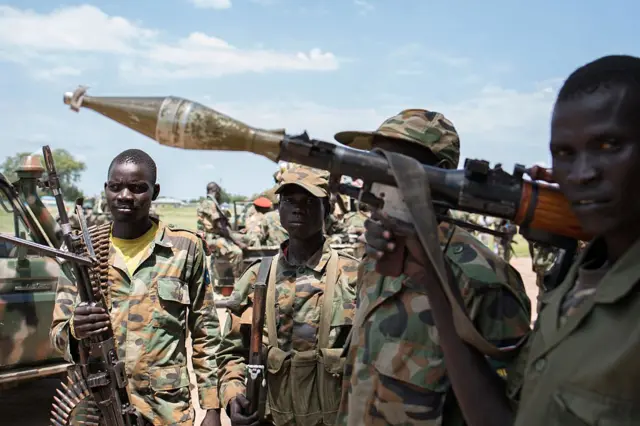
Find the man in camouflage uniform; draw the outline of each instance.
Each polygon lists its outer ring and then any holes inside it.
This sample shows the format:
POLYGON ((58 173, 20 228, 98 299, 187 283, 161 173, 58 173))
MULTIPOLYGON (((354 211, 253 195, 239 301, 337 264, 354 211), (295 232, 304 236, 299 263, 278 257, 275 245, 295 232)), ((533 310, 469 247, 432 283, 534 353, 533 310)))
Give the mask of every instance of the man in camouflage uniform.
POLYGON ((243 255, 242 249, 247 248, 245 244, 232 236, 227 217, 221 210, 219 206, 221 194, 221 188, 214 182, 210 182, 207 186, 207 196, 199 205, 197 211, 198 218, 197 225, 198 231, 204 232, 207 243, 212 253, 212 259, 211 272, 216 271, 215 264, 216 259, 223 259, 227 261, 231 267, 233 272, 233 277, 238 278, 241 272, 243 255))
MULTIPOLYGON (((450 424, 461 421, 452 390, 431 312, 429 298, 421 291, 417 290, 410 278, 404 275, 395 278, 382 276, 375 271, 375 258, 366 256, 358 272, 358 305, 349 347, 338 425, 431 425, 450 424), (443 415, 446 402, 447 414, 443 415)), ((439 236, 446 260, 453 271, 455 282, 463 294, 465 307, 470 310, 471 320, 485 339, 500 347, 508 347, 527 334, 530 321, 530 303, 519 273, 462 228, 443 222, 439 226, 439 236), (505 295, 518 295, 508 299, 505 295)), ((440 113, 412 108, 388 119, 374 132, 343 132, 336 134, 335 139, 344 144, 367 150, 375 147, 412 156, 422 163, 449 169, 457 168, 460 147, 458 135, 452 123, 440 113)), ((502 365, 494 363, 494 369, 501 371, 502 365)))
POLYGON ((545 275, 547 271, 549 271, 556 261, 560 250, 554 247, 533 242, 529 242, 529 251, 532 261, 532 269, 536 276, 536 284, 540 292, 544 292, 546 288, 545 281, 545 275))
MULTIPOLYGON (((343 345, 350 330, 355 306, 355 284, 358 262, 354 258, 333 250, 322 232, 323 220, 328 213, 328 173, 304 167, 295 167, 285 172, 278 191, 281 198, 279 210, 282 224, 289 234, 289 239, 282 243, 276 263, 272 263, 273 280, 268 282, 272 299, 267 296, 267 317, 264 336, 267 358, 268 422, 278 425, 310 425, 333 424, 340 399, 343 345), (269 325, 269 309, 274 316, 273 323, 269 325)), ((218 356, 221 402, 230 415, 232 424, 257 424, 257 413, 246 413, 248 402, 245 396, 246 367, 249 355, 246 343, 250 337, 253 286, 260 266, 260 260, 247 270, 236 284, 229 306, 230 319, 226 323, 218 356)))
POLYGON ((255 208, 255 213, 246 220, 243 238, 244 242, 250 247, 260 247, 264 245, 264 238, 263 231, 266 213, 270 211, 272 207, 271 201, 265 197, 259 197, 254 200, 252 204, 255 208))
POLYGON ((118 155, 110 165, 105 190, 114 222, 90 229, 100 263, 106 265, 101 284, 107 310, 80 303, 72 278, 62 274, 59 279, 50 334, 51 343, 70 362, 77 362, 79 341, 102 332, 112 324, 119 359, 124 361, 132 403, 149 425, 194 425, 194 415, 190 400, 189 377, 187 369, 186 334, 189 330, 193 344, 192 362, 198 386, 200 406, 207 411, 203 425, 220 425, 216 375, 216 348, 220 340, 219 322, 214 304, 213 291, 206 271, 203 241, 191 231, 171 228, 149 217, 150 204, 159 194, 155 162, 141 150, 127 150, 118 155))

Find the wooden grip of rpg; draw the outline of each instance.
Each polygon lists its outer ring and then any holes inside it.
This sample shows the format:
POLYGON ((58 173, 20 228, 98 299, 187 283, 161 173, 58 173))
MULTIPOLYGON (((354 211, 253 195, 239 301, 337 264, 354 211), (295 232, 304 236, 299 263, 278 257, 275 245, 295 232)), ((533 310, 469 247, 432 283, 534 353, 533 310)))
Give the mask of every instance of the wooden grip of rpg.
POLYGON ((571 209, 568 201, 557 188, 543 183, 524 181, 519 208, 514 221, 517 225, 548 232, 554 234, 585 241, 591 240, 592 236, 583 231, 576 216, 571 209))

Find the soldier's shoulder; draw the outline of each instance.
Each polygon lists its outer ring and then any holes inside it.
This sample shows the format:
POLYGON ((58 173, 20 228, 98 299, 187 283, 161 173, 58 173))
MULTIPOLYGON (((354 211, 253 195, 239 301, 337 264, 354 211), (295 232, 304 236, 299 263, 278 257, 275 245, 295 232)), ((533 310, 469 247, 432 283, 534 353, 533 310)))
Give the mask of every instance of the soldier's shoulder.
POLYGON ((166 233, 166 237, 174 243, 174 247, 178 242, 177 246, 178 248, 183 247, 190 244, 197 245, 204 241, 200 235, 196 231, 182 227, 171 224, 166 224, 165 227, 166 233))
POLYGON ((462 273, 468 277, 474 286, 482 286, 495 287, 503 285, 512 285, 513 275, 508 271, 511 266, 475 237, 464 229, 454 225, 448 224, 444 227, 449 236, 446 257, 455 265, 460 269, 462 273))

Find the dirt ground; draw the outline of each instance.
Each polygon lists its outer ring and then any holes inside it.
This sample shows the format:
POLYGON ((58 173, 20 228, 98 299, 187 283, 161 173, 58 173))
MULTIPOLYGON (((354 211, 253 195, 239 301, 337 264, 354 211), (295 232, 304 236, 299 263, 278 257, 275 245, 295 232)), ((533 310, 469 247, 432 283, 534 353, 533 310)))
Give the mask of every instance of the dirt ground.
MULTIPOLYGON (((49 413, 55 389, 59 387, 59 380, 51 378, 31 382, 11 389, 0 389, 0 425, 9 425, 43 426, 48 424, 49 413)), ((535 313, 535 303, 537 296, 537 288, 535 284, 535 277, 531 269, 531 261, 529 257, 523 257, 512 260, 512 264, 516 267, 524 279, 528 294, 532 301, 533 309, 535 313)), ((196 407, 196 425, 200 426, 204 413, 199 407, 196 387, 192 385, 192 394, 194 403, 196 407)), ((223 426, 231 426, 228 418, 223 413, 223 426)), ((218 310, 221 322, 227 320, 223 310, 218 310)), ((196 382, 192 374, 192 383, 196 382)))

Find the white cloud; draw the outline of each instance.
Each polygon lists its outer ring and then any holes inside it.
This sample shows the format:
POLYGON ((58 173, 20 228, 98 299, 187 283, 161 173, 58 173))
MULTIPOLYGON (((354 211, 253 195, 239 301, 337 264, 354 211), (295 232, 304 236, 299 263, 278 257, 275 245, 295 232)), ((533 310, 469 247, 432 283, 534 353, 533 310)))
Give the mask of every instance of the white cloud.
POLYGON ((354 5, 359 9, 360 13, 365 14, 374 10, 374 6, 370 1, 364 0, 354 0, 354 5))
POLYGON ((39 14, 30 10, 22 10, 6 6, 0 6, 0 59, 17 63, 36 71, 32 71, 37 78, 51 78, 63 76, 76 76, 88 69, 101 69, 113 63, 117 64, 124 77, 140 79, 214 77, 236 73, 279 71, 331 71, 339 68, 339 62, 333 53, 314 48, 306 52, 285 52, 266 49, 247 49, 235 46, 224 40, 199 32, 190 33, 187 37, 173 41, 161 41, 156 30, 148 28, 122 17, 110 16, 93 6, 82 5, 59 9, 47 14, 39 14), (111 61, 103 54, 116 54, 111 61))
POLYGON ((129 53, 133 51, 132 44, 138 40, 149 39, 155 35, 155 31, 143 28, 121 17, 111 17, 92 5, 81 5, 72 7, 56 9, 49 14, 39 14, 31 10, 22 10, 7 6, 0 6, 0 43, 7 48, 25 49, 29 52, 48 52, 52 53, 69 52, 92 52, 129 53))
POLYGON ((189 0, 189 2, 193 4, 196 8, 202 8, 223 9, 227 9, 232 7, 231 0, 189 0))
POLYGON ((283 71, 330 71, 338 68, 338 61, 332 53, 315 48, 306 53, 300 52, 294 54, 262 49, 253 50, 249 49, 240 49, 231 45, 224 40, 201 33, 192 33, 187 38, 183 39, 172 45, 168 44, 159 44, 142 53, 135 61, 123 63, 123 69, 130 75, 143 79, 155 78, 172 79, 203 77, 218 77, 224 75, 248 72, 283 71))

